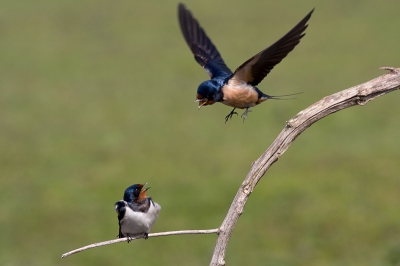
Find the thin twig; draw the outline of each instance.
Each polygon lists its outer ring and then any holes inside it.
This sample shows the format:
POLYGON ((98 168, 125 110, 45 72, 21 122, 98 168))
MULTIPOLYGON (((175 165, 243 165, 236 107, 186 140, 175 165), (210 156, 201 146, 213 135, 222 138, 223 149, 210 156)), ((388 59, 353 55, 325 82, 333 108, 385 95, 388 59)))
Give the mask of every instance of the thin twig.
MULTIPOLYGON (((194 234, 210 234, 214 233, 218 234, 219 233, 219 229, 217 227, 216 229, 202 230, 192 230, 172 231, 148 234, 148 237, 156 237, 173 235, 194 234)), ((78 253, 85 250, 97 247, 123 242, 128 241, 128 237, 124 237, 126 238, 120 238, 112 240, 96 243, 85 246, 71 251, 63 254, 61 258, 64 258, 73 254, 78 253)), ((130 240, 134 240, 138 239, 143 238, 143 235, 141 235, 134 237, 130 237, 129 241, 130 240)))

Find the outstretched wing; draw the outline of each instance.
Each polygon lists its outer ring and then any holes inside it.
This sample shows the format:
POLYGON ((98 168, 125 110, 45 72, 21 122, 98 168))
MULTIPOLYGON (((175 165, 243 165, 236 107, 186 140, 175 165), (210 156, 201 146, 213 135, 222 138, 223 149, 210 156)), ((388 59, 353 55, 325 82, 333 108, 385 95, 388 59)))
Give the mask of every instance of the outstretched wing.
POLYGON ((269 73, 275 66, 291 52, 300 41, 300 39, 306 34, 304 32, 308 26, 306 23, 310 18, 314 10, 314 8, 310 13, 285 35, 265 50, 263 50, 245 62, 235 70, 232 79, 240 83, 245 82, 254 86, 258 85, 269 73))
POLYGON ((227 67, 217 49, 208 37, 197 21, 192 15, 190 11, 186 8, 184 4, 180 3, 178 7, 179 21, 181 30, 184 37, 189 47, 193 53, 196 61, 205 69, 211 78, 228 75, 232 74, 231 70, 227 67))

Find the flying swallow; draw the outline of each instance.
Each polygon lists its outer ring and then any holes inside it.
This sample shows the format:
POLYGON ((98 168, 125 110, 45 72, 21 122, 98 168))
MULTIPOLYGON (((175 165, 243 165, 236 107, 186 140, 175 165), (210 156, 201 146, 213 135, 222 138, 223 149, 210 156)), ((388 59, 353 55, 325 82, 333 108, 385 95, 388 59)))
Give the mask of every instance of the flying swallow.
POLYGON ((119 229, 118 238, 128 237, 128 242, 130 242, 130 237, 136 235, 142 234, 146 240, 151 229, 158 216, 161 206, 153 201, 151 197, 147 197, 146 193, 149 188, 143 188, 147 183, 143 184, 135 184, 127 188, 124 193, 123 199, 115 203, 115 209, 118 215, 119 229))
POLYGON ((307 23, 313 13, 314 9, 293 28, 281 38, 269 47, 263 50, 246 61, 236 69, 234 73, 227 67, 216 47, 208 37, 203 29, 184 4, 180 3, 178 9, 180 27, 183 35, 196 60, 206 71, 209 75, 211 79, 203 82, 199 85, 195 102, 199 102, 198 110, 203 106, 210 105, 219 102, 234 108, 225 118, 225 124, 236 113, 235 108, 246 109, 241 117, 245 120, 251 108, 269 99, 281 100, 283 96, 295 95, 295 94, 272 96, 265 94, 256 87, 282 59, 288 55, 300 41, 305 34, 304 32, 308 26, 307 23))

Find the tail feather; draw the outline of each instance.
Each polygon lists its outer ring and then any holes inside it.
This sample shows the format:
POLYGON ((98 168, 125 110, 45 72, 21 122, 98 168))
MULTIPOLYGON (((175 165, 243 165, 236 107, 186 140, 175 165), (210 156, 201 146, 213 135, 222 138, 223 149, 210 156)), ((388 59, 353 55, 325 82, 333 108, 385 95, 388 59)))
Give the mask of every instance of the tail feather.
POLYGON ((294 97, 295 98, 280 98, 283 97, 291 96, 301 94, 304 92, 300 92, 298 93, 283 95, 279 95, 273 96, 264 94, 262 98, 268 99, 279 100, 289 100, 298 99, 294 97))

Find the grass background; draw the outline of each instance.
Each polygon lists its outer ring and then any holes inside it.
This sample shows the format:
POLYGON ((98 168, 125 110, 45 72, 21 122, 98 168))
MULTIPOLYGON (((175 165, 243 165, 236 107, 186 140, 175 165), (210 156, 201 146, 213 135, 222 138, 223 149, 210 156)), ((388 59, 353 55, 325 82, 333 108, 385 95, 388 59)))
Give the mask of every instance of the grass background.
MULTIPOLYGON (((400 67, 399 1, 323 1, 319 0, 291 1, 201 1, 189 0, 185 2, 206 30, 232 70, 246 60, 278 39, 315 7, 306 36, 301 43, 258 87, 267 94, 276 95, 305 91, 296 101, 270 101, 255 108, 244 124, 236 116, 225 125, 224 118, 231 108, 218 104, 198 110, 194 101, 197 86, 208 77, 194 60, 180 33, 177 21, 177 1, 49 1, 3 0, 0 6, 0 265, 13 265, 208 265, 217 238, 213 235, 197 236, 174 236, 123 243, 94 249, 61 260, 61 254, 84 245, 114 238, 117 234, 117 218, 112 205, 122 197, 125 188, 133 183, 150 182, 149 195, 163 207, 153 231, 215 228, 221 223, 240 184, 249 170, 251 165, 272 142, 288 120, 301 110, 325 96, 372 79, 384 73, 377 69, 382 66, 400 67)), ((233 233, 226 258, 228 265, 400 265, 400 145, 399 92, 394 92, 361 107, 347 109, 322 120, 303 133, 279 161, 267 173, 255 189, 233 233)))

